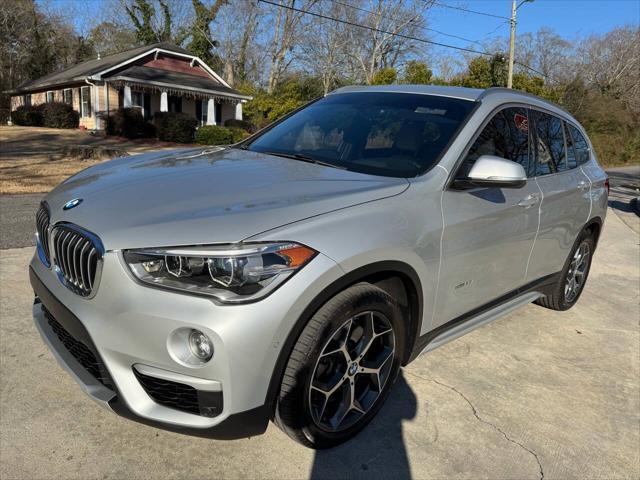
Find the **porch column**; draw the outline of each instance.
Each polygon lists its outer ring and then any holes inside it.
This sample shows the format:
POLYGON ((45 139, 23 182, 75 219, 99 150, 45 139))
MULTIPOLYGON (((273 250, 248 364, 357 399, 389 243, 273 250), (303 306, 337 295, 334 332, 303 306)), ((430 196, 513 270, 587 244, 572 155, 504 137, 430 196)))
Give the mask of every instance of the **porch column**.
POLYGON ((243 116, 242 109, 242 104, 243 103, 239 102, 235 105, 235 119, 238 120, 242 120, 243 116))
POLYGON ((105 113, 108 118, 109 115, 109 89, 108 84, 105 80, 104 85, 105 107, 105 113))
POLYGON ((215 101, 213 98, 209 98, 207 104, 207 125, 216 125, 216 110, 215 101))
POLYGON ((168 112, 168 95, 166 91, 162 91, 161 93, 160 104, 160 111, 163 112, 168 112))
POLYGON ((93 111, 94 125, 94 130, 99 130, 101 127, 99 114, 100 110, 100 105, 99 86, 96 84, 94 84, 92 89, 94 93, 94 107, 93 111))
POLYGON ((125 84, 124 89, 123 104, 124 108, 129 108, 132 106, 132 102, 131 87, 125 84))

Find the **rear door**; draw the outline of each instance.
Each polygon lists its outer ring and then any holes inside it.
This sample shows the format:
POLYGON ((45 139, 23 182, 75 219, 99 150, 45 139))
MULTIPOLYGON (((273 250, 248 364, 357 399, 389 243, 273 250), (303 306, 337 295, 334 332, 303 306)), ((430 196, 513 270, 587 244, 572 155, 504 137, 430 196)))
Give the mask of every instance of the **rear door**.
POLYGON ((571 136, 567 134, 564 121, 558 117, 532 108, 530 114, 534 136, 534 152, 536 159, 535 179, 541 190, 543 197, 540 209, 540 227, 529 265, 527 275, 528 280, 534 280, 561 271, 575 240, 588 219, 591 207, 590 192, 591 183, 578 164, 580 160, 571 136))
MULTIPOLYGON (((534 179, 530 179, 523 188, 473 188, 462 190, 447 189, 443 192, 442 205, 444 228, 442 239, 441 266, 433 327, 438 326, 501 297, 524 284, 527 261, 534 245, 538 224, 538 208, 541 197, 540 191, 534 179)), ((528 111, 523 107, 506 107, 496 113, 481 130, 465 157, 454 177, 464 179, 475 162, 482 155, 495 155, 520 163, 533 176, 533 163, 530 156, 528 111)))

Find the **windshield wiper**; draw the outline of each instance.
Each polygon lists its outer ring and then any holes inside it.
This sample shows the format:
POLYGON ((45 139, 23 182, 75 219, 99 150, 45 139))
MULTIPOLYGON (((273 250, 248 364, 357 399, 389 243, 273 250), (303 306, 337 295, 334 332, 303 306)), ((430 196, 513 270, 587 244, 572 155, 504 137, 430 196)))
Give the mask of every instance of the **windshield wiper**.
POLYGON ((260 152, 265 154, 270 155, 297 160, 318 165, 326 166, 328 167, 346 170, 347 168, 343 166, 340 166, 320 160, 314 158, 304 154, 298 153, 292 154, 276 152, 267 151, 265 152, 260 152))

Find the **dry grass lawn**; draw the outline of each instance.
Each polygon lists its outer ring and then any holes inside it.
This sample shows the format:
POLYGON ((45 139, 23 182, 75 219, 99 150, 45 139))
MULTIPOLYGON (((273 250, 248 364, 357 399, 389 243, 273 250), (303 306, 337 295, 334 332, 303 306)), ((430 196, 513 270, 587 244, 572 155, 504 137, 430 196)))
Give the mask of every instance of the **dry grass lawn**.
POLYGON ((101 135, 91 135, 88 131, 55 129, 34 127, 0 126, 0 194, 40 193, 49 191, 65 179, 79 171, 109 158, 107 154, 95 159, 83 159, 77 156, 70 156, 66 152, 78 146, 101 147, 116 149, 127 154, 134 154, 154 150, 174 148, 181 146, 164 142, 145 140, 132 140, 116 137, 105 137, 101 135))

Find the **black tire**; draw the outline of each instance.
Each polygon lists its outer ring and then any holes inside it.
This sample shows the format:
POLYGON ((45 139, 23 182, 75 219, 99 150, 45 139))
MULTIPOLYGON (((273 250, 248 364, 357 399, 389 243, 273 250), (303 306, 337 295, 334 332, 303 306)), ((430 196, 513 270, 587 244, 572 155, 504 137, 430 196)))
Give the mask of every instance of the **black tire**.
MULTIPOLYGON (((282 380, 275 413, 275 423, 294 440, 310 448, 321 449, 333 447, 350 439, 366 426, 378 411, 386 399, 399 371, 405 346, 405 332, 400 307, 386 292, 369 283, 358 283, 337 294, 320 308, 307 323, 291 352, 282 380), (385 366, 386 382, 366 413, 352 412, 361 415, 355 423, 340 431, 328 431, 320 426, 313 417, 310 396, 312 378, 321 355, 339 333, 352 318, 362 318, 366 311, 385 317, 393 330, 394 352, 386 354, 391 367, 385 366)), ((351 380, 351 388, 355 389, 354 385, 355 375, 351 380)), ((347 326, 347 338, 351 328, 347 326)))
POLYGON ((546 308, 558 311, 565 311, 572 307, 579 299, 584 289, 590 269, 595 247, 594 239, 590 231, 584 230, 578 237, 566 261, 557 284, 553 287, 553 291, 545 296, 535 301, 535 303, 546 308), (589 250, 589 254, 583 279, 577 294, 571 298, 567 298, 565 291, 565 287, 569 278, 574 256, 578 250, 585 243, 589 250))

